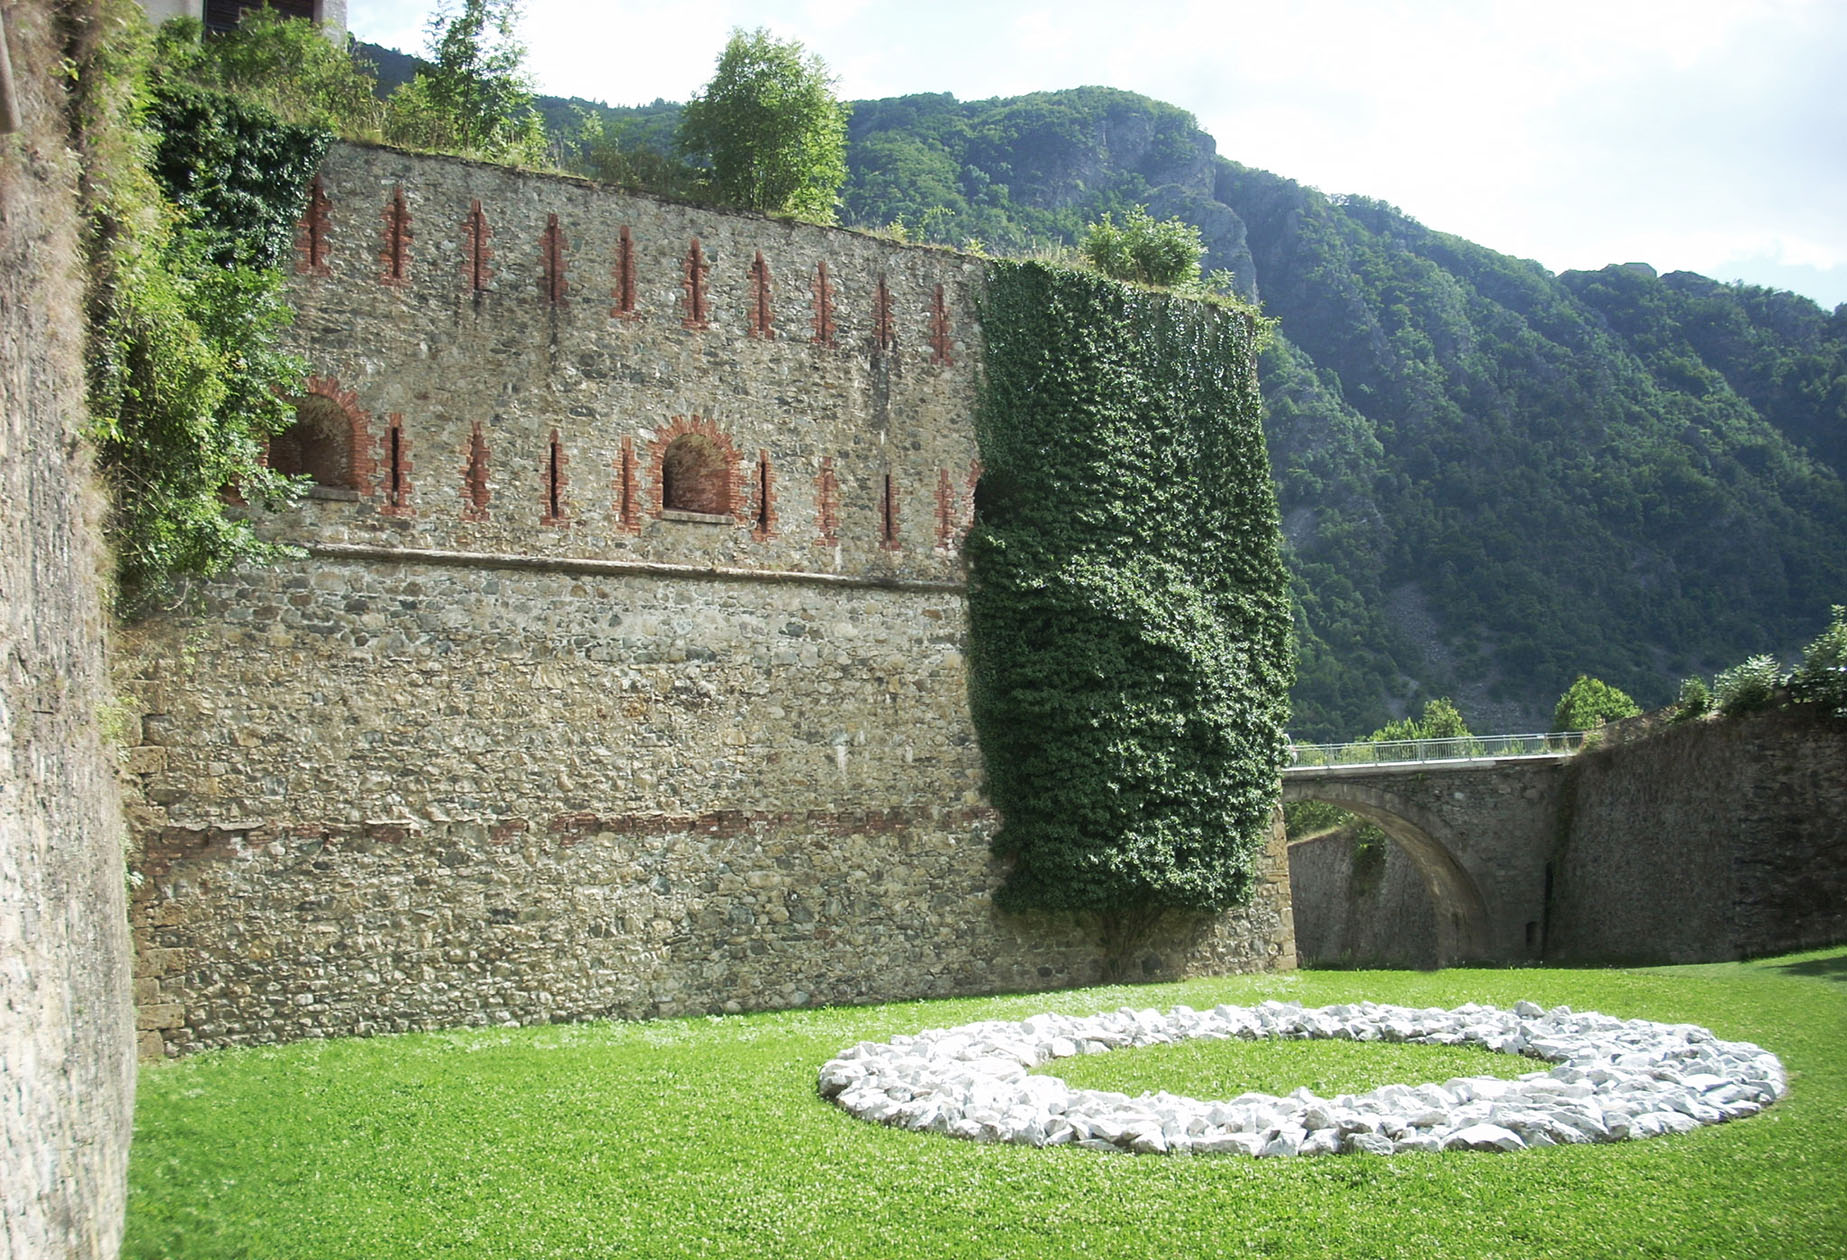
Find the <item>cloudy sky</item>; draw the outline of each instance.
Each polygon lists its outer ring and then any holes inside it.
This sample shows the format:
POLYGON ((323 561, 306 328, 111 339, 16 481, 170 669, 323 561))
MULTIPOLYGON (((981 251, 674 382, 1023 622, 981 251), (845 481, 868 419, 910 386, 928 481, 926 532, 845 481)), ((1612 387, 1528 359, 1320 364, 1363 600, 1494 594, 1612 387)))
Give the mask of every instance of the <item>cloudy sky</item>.
MULTIPOLYGON (((1796 290, 1830 307, 1847 300, 1847 3, 1831 0, 1105 0, 878 3, 866 0, 668 0, 525 0, 522 32, 540 91, 626 104, 685 99, 707 81, 730 28, 763 26, 824 56, 846 100, 948 90, 962 100, 1094 84, 1133 90, 1191 110, 1225 156, 1336 193, 1359 193, 1392 202, 1427 225, 1560 270, 1632 261, 1796 290)), ((349 26, 360 39, 421 52, 430 0, 349 0, 349 26)))

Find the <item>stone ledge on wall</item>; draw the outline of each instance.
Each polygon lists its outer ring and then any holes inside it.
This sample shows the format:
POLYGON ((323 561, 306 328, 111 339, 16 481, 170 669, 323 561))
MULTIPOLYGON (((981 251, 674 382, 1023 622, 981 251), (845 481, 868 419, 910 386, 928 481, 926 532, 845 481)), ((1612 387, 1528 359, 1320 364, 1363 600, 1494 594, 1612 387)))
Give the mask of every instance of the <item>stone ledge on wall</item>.
POLYGON ((695 581, 724 581, 804 584, 843 588, 856 587, 938 594, 960 594, 966 591, 966 582, 903 578, 897 576, 678 564, 651 561, 580 557, 519 555, 435 550, 420 548, 308 542, 296 545, 311 555, 330 559, 532 571, 607 577, 640 576, 695 581))

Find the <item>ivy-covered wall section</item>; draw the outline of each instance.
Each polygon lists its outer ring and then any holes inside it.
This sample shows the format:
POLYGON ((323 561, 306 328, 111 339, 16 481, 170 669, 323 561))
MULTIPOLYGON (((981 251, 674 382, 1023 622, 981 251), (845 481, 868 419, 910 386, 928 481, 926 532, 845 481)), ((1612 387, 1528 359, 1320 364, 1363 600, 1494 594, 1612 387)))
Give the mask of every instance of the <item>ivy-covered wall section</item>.
POLYGON ((287 123, 264 107, 230 96, 168 81, 153 95, 148 116, 156 142, 151 169, 162 190, 200 236, 214 263, 222 267, 283 268, 292 257, 295 232, 311 182, 333 138, 329 132, 287 123))
POLYGON ((1275 495, 1266 457, 1255 368, 1256 322, 1248 315, 1037 263, 995 263, 984 312, 987 376, 977 430, 983 470, 970 540, 971 698, 993 800, 1005 820, 994 847, 1013 864, 997 899, 1006 908, 1100 912, 1105 939, 1165 909, 1217 910, 1245 901, 1274 810, 1292 674, 1289 606, 1275 495))
POLYGON ((279 349, 278 336, 292 317, 280 291, 295 219, 330 135, 287 124, 263 108, 163 79, 146 19, 130 0, 102 0, 73 59, 71 107, 81 161, 89 287, 88 401, 99 470, 113 492, 108 534, 115 556, 118 613, 135 614, 164 597, 177 577, 217 572, 237 560, 275 554, 244 521, 226 512, 224 490, 235 486, 250 503, 287 500, 295 487, 260 461, 264 440, 290 425, 306 367, 279 349))

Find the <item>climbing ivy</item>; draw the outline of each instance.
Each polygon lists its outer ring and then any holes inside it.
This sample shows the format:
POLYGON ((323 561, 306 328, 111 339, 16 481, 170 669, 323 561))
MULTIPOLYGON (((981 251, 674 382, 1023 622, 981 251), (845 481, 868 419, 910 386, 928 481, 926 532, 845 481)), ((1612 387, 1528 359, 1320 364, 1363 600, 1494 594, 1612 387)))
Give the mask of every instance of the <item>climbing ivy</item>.
POLYGON ((285 126, 266 112, 211 94, 155 89, 150 33, 139 10, 127 0, 102 0, 67 23, 72 130, 82 161, 90 335, 86 355, 90 432, 112 494, 108 533, 115 553, 119 609, 132 614, 185 574, 214 572, 237 560, 273 554, 244 521, 226 510, 227 490, 259 502, 288 497, 293 485, 261 465, 262 442, 293 419, 288 399, 301 390, 303 367, 278 349, 278 333, 289 321, 278 270, 308 177, 326 145, 325 134, 285 126))
POLYGON ((269 109, 228 95, 168 81, 154 93, 148 118, 156 141, 151 171, 218 265, 273 269, 282 267, 292 256, 294 233, 308 188, 333 136, 328 131, 284 123, 269 109))
POLYGON ((970 541, 971 699, 993 801, 1004 820, 993 847, 1012 864, 997 899, 1003 907, 1098 911, 1106 944, 1169 909, 1215 910, 1246 901, 1275 805, 1292 666, 1287 582, 1261 424, 1253 352, 1256 324, 1246 313, 1192 303, 1099 277, 1028 262, 993 263, 983 312, 988 368, 976 424, 983 469, 970 541))

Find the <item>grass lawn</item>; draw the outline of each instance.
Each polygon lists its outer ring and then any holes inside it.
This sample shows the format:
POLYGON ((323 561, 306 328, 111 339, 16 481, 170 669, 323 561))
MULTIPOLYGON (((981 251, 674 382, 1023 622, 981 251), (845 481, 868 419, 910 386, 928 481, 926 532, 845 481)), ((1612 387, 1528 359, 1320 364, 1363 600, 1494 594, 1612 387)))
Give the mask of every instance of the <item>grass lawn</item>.
MULTIPOLYGON (((1364 1257, 1847 1257, 1847 948, 1749 963, 1607 971, 1312 972, 1046 994, 639 1024, 603 1024, 396 1036, 211 1053, 142 1070, 124 1257, 386 1260, 392 1257, 1067 1257, 1345 1256, 1364 1257), (1690 1021, 1776 1051, 1791 1075, 1791 1095, 1757 1117, 1678 1137, 1524 1152, 1288 1159, 1130 1157, 1079 1150, 984 1146, 857 1122, 816 1095, 819 1065, 853 1041, 986 1018, 1173 1005, 1253 1004, 1268 997, 1314 1005, 1368 999, 1419 1006, 1532 1001, 1665 1021, 1690 1021)), ((1285 1043, 1128 1050, 1083 1061, 1084 1085, 1229 1097, 1249 1087, 1282 1094, 1302 1083, 1329 1093, 1533 1065, 1431 1048, 1285 1043)))

